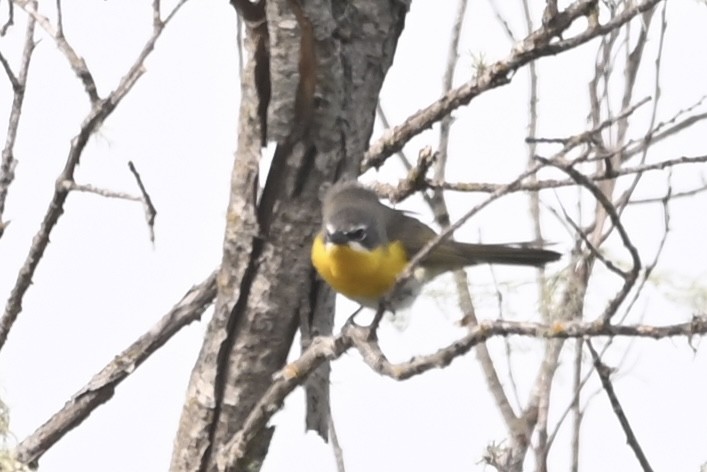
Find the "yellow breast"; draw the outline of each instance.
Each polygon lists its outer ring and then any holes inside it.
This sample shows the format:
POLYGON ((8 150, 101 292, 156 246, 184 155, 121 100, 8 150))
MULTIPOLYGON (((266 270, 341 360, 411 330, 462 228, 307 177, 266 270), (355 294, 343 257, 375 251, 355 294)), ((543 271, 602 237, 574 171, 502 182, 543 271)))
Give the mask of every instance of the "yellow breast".
POLYGON ((400 242, 395 242, 385 247, 381 247, 370 251, 354 249, 346 245, 325 245, 321 234, 315 238, 312 248, 311 257, 314 266, 322 278, 333 288, 338 292, 359 302, 377 300, 387 293, 393 287, 397 276, 404 268, 407 263, 408 259, 405 249, 400 242))

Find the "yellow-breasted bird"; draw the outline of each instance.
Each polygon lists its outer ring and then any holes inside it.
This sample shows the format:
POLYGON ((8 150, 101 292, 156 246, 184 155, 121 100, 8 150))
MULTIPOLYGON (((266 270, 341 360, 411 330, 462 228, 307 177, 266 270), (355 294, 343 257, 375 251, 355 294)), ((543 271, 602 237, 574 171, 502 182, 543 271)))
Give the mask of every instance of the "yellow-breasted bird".
MULTIPOLYGON (((333 185, 325 195, 322 208, 322 229, 315 239, 311 251, 312 263, 322 278, 336 291, 365 306, 375 308, 383 297, 393 288, 397 277, 405 268, 409 260, 431 240, 436 237, 435 231, 420 221, 402 212, 383 205, 374 193, 355 182, 346 182, 333 185)), ((559 253, 547 249, 497 244, 472 244, 447 239, 440 242, 420 263, 414 274, 403 287, 398 288, 390 301, 392 310, 408 307, 414 301, 424 283, 445 272, 476 264, 489 263, 540 267, 561 257, 559 253)))

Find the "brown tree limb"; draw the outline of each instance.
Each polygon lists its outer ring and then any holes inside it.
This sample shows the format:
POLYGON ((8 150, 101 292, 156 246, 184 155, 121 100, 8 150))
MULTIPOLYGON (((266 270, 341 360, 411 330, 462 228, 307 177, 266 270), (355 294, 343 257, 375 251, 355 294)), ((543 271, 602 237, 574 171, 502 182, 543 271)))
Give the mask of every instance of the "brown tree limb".
POLYGON ((130 375, 148 358, 169 340, 179 330, 190 323, 199 319, 203 313, 213 302, 216 292, 216 271, 205 280, 190 289, 174 307, 161 318, 154 326, 118 355, 98 373, 66 403, 64 407, 18 445, 16 451, 17 458, 23 463, 34 467, 43 454, 67 433, 79 425, 97 408, 108 401, 113 395, 117 386, 130 375))
POLYGON ((240 429, 218 454, 218 470, 228 470, 228 466, 245 455, 248 442, 267 424, 269 420, 281 406, 285 398, 313 372, 323 361, 336 359, 353 347, 359 351, 365 363, 377 373, 398 380, 405 380, 433 369, 446 367, 455 359, 492 337, 516 335, 547 339, 560 339, 608 336, 622 336, 658 339, 677 336, 686 338, 707 334, 707 316, 701 314, 688 322, 663 326, 641 325, 614 325, 597 322, 570 321, 551 323, 519 322, 500 320, 486 320, 469 329, 469 333, 448 346, 431 354, 417 356, 406 362, 391 364, 380 349, 371 327, 347 323, 337 336, 315 338, 308 349, 296 360, 284 367, 274 378, 271 385, 252 410, 240 429))
POLYGON ((627 9, 604 24, 591 27, 573 38, 552 43, 552 39, 558 37, 578 18, 587 15, 595 5, 596 0, 577 0, 555 17, 553 22, 536 30, 515 46, 512 52, 509 56, 490 65, 476 78, 451 91, 429 106, 413 114, 402 124, 385 133, 384 136, 370 146, 364 157, 361 168, 363 172, 372 167, 379 167, 388 157, 399 149, 413 137, 461 106, 468 104, 475 97, 488 90, 509 83, 513 73, 531 61, 543 57, 556 54, 575 47, 621 26, 637 15, 655 6, 661 0, 646 0, 627 9))
POLYGON ((353 345, 360 350, 364 360, 374 371, 397 380, 405 380, 432 369, 448 366, 453 360, 491 337, 517 335, 545 339, 563 339, 606 336, 611 337, 617 336, 658 339, 680 336, 687 338, 707 334, 707 315, 694 316, 690 322, 662 326, 642 325, 606 325, 600 321, 596 322, 570 321, 550 323, 524 322, 501 320, 481 320, 478 325, 470 329, 469 333, 448 346, 428 355, 419 355, 407 362, 396 364, 389 363, 385 357, 380 355, 376 342, 359 335, 352 336, 353 345))

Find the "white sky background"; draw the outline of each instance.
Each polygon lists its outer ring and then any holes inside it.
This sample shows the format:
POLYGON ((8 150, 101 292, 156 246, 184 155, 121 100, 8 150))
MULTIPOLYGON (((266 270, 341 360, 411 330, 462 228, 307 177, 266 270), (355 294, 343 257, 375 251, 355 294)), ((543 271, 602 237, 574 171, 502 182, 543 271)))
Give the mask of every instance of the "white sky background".
MULTIPOLYGON (((141 204, 72 192, 0 360, 0 395, 11 407, 13 433, 20 440, 30 434, 119 352, 160 318, 190 286, 206 277, 219 261, 235 136, 239 87, 235 43, 235 12, 225 1, 191 1, 167 29, 147 65, 147 73, 89 144, 76 176, 78 182, 137 194, 126 162, 133 159, 158 209, 155 247, 150 244, 141 204)), ((349 472, 387 470, 486 470, 478 461, 487 443, 504 440, 506 433, 472 352, 448 367, 401 383, 377 376, 351 352, 333 364, 332 389, 334 415, 349 472)), ((40 459, 42 472, 83 471, 166 470, 188 380, 207 320, 185 329, 118 387, 114 397, 40 459)), ((6 298, 50 199, 53 185, 88 103, 81 86, 50 39, 43 38, 35 51, 16 152, 19 162, 4 217, 13 221, 0 241, 0 294, 6 298)), ((701 349, 694 355, 683 340, 633 342, 614 386, 654 470, 696 470, 707 458, 707 357, 701 349)), ((448 177, 454 181, 508 181, 526 161, 527 71, 523 69, 509 86, 487 94, 455 113, 448 177)), ((415 1, 381 97, 390 122, 397 123, 439 96, 453 8, 441 8, 438 2, 415 1)), ((149 2, 64 1, 64 27, 68 40, 84 56, 104 96, 127 70, 150 31, 149 2)), ((663 98, 658 119, 663 121, 707 94, 707 8, 697 1, 670 2, 662 75, 663 98)), ((540 136, 559 137, 584 130, 587 106, 586 89, 593 70, 594 42, 579 51, 540 61, 540 136)), ((397 361, 433 350, 462 335, 454 293, 444 279, 406 318, 406 330, 387 325, 380 330, 384 348, 397 361)), ((658 274, 667 284, 705 281, 707 263, 705 210, 707 199, 703 196, 671 205, 671 233, 658 274)), ((278 428, 264 471, 335 470, 331 450, 312 434, 304 434, 303 394, 298 389, 275 418, 278 428)), ((584 420, 581 458, 584 470, 639 470, 603 392, 598 392, 584 420)), ((457 84, 471 76, 472 54, 483 53, 489 62, 507 54, 511 46, 484 1, 471 1, 467 14, 457 84)), ((459 239, 515 242, 531 238, 523 196, 491 205, 456 234, 459 239)), ((690 303, 673 304, 651 287, 630 318, 658 324, 685 321, 698 307, 690 303)), ((662 224, 660 208, 641 206, 626 212, 639 249, 651 258, 662 224)), ((539 342, 514 338, 516 372, 524 403, 540 357, 539 342)), ((652 159, 705 154, 705 124, 657 147, 652 159)), ((570 350, 555 380, 551 421, 558 418, 571 396, 570 350)), ((488 267, 470 272, 486 297, 478 300, 481 317, 496 317, 495 303, 489 296, 488 267)), ((21 26, 0 40, 0 49, 17 64, 21 26)), ((563 437, 551 451, 552 470, 566 470, 569 441, 563 437)), ((641 196, 663 195, 667 174, 659 173, 638 188, 641 196)), ((449 195, 453 215, 459 216, 481 198, 472 194, 449 195)), ((516 319, 535 319, 536 307, 522 300, 503 314, 516 319)), ((547 218, 547 233, 565 251, 571 238, 554 220, 547 218)), ((9 84, 0 78, 0 121, 5 124, 11 98, 9 84)), ((516 1, 503 10, 520 36, 523 24, 516 1)), ((675 181, 685 186, 700 182, 697 167, 675 174, 675 181)), ((422 145, 436 145, 436 134, 428 131, 407 148, 412 157, 422 145)), ((611 286, 595 285, 593 306, 599 313, 611 286)), ((627 343, 617 342, 606 358, 611 366, 620 362, 627 343)), ((399 171, 393 163, 382 175, 367 174, 366 179, 395 179, 399 171)), ((500 278, 527 281, 534 275, 497 270, 500 278)), ((489 344, 502 367, 502 342, 496 339, 489 344)), ((637 89, 636 100, 653 92, 648 80, 637 89)), ((402 205, 430 218, 415 199, 402 205)), ((343 300, 338 322, 354 307, 343 300)), ((556 195, 544 192, 543 201, 556 206, 556 195)), ((650 51, 657 45, 657 27, 651 35, 650 51)), ((644 123, 650 110, 635 116, 644 123)), ((588 392, 599 386, 593 377, 588 392)))

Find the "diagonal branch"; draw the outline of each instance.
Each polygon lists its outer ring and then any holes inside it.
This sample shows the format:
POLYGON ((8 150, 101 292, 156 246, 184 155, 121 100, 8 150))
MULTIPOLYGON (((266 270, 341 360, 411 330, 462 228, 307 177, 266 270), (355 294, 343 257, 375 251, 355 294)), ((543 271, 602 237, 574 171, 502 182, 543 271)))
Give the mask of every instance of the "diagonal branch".
POLYGON ((627 441, 637 458, 644 472, 652 472, 653 470, 637 440, 635 435, 621 406, 610 379, 610 373, 611 369, 602 362, 598 354, 592 345, 591 342, 587 341, 587 346, 593 358, 595 369, 600 378, 603 387, 607 394, 613 410, 617 417, 626 436, 627 441))
POLYGON ((61 24, 61 8, 58 8, 59 16, 59 24, 55 27, 48 18, 38 12, 36 2, 29 0, 11 0, 26 12, 33 20, 37 22, 54 41, 59 49, 67 59, 71 68, 81 81, 92 105, 96 106, 100 100, 97 90, 96 84, 90 71, 84 59, 77 53, 64 36, 61 24))
POLYGON ((432 104, 409 117, 404 123, 386 132, 383 137, 371 145, 364 157, 361 167, 362 172, 381 165, 387 158, 398 150, 413 137, 420 133, 456 109, 467 104, 477 96, 484 92, 510 82, 515 71, 532 61, 545 56, 554 55, 575 47, 621 26, 637 15, 655 6, 661 0, 646 0, 627 9, 603 25, 596 25, 572 38, 551 43, 552 39, 558 37, 570 27, 576 19, 589 14, 596 4, 596 0, 577 0, 565 10, 554 17, 552 22, 533 32, 520 43, 516 45, 509 56, 490 65, 477 77, 463 85, 452 90, 432 104))
POLYGON ((146 220, 150 236, 150 240, 154 245, 155 238, 154 229, 154 225, 157 214, 157 211, 145 187, 141 177, 132 161, 128 161, 128 166, 135 179, 142 196, 141 200, 144 207, 146 220))
POLYGON ((116 387, 174 335, 179 330, 190 323, 199 319, 203 313, 212 303, 216 294, 216 271, 206 279, 189 290, 183 297, 162 319, 115 358, 98 373, 66 403, 64 407, 18 445, 16 452, 18 460, 25 464, 35 464, 43 454, 68 432, 82 423, 96 408, 105 403, 113 396, 116 387))

